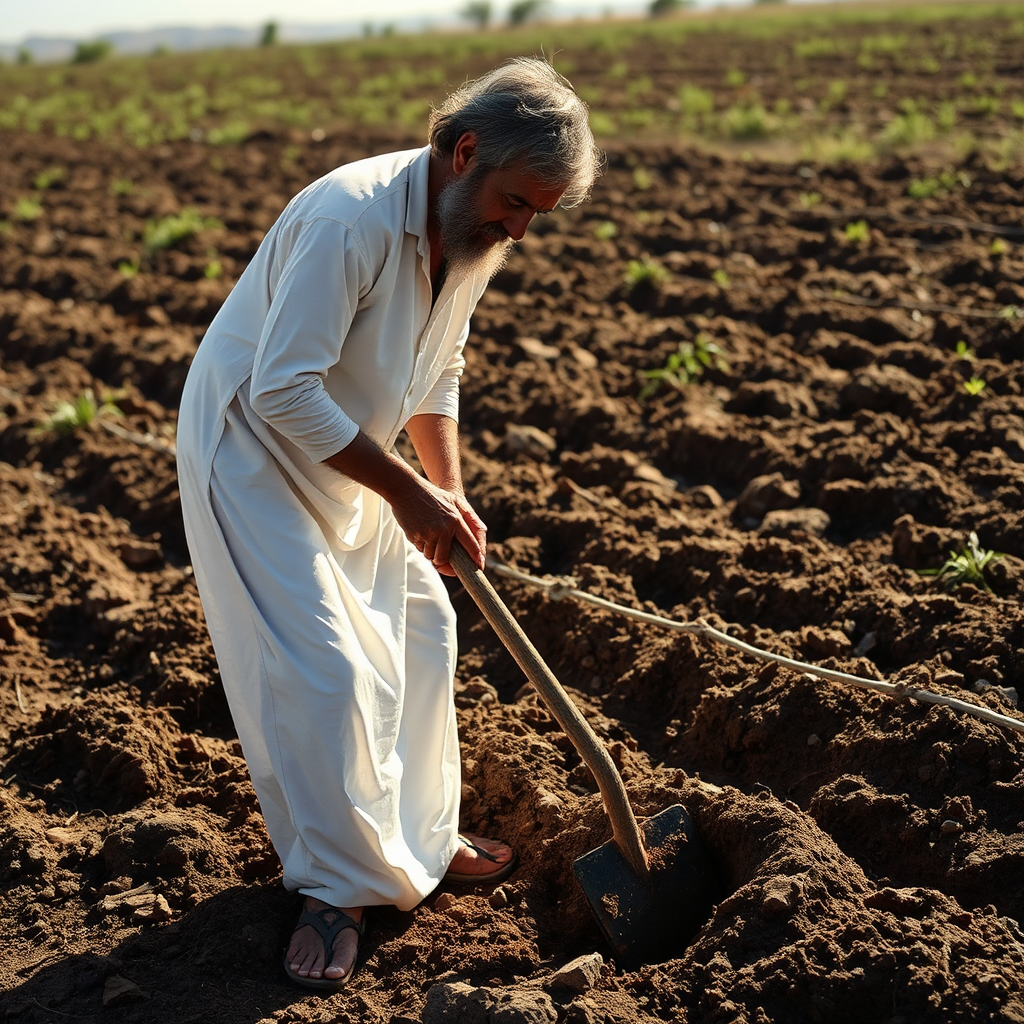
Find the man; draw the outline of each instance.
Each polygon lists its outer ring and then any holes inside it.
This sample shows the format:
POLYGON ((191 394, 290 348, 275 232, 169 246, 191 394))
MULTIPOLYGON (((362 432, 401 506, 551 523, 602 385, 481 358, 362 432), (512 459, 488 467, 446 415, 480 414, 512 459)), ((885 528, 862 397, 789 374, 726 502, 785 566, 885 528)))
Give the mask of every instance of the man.
POLYGON ((452 543, 458 542, 483 566, 486 529, 463 494, 458 456, 458 384, 471 314, 487 283, 535 215, 585 200, 600 166, 584 104, 548 63, 516 58, 453 94, 430 118, 430 146, 352 163, 328 174, 294 198, 267 236, 205 336, 191 367, 180 407, 178 441, 179 479, 187 539, 226 693, 272 842, 283 863, 284 884, 303 893, 305 905, 285 955, 285 971, 298 984, 335 989, 351 978, 367 905, 416 906, 442 879, 493 882, 512 872, 516 855, 504 844, 458 834, 460 767, 452 689, 456 654, 455 619, 443 582, 452 543), (391 451, 403 428, 414 446, 426 479, 391 451))

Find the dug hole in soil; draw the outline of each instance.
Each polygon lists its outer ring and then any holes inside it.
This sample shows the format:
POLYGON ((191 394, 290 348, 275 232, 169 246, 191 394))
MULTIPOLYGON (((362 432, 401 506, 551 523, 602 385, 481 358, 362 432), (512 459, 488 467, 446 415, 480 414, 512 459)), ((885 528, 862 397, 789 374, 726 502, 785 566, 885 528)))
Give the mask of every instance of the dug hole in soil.
MULTIPOLYGON (((457 698, 464 770, 463 827, 514 843, 523 864, 494 892, 437 892, 413 912, 374 911, 356 982, 326 1000, 288 985, 279 963, 298 905, 284 891, 227 712, 183 541, 172 449, 182 379, 204 329, 288 196, 331 166, 419 138, 330 138, 285 161, 292 138, 269 136, 217 152, 189 142, 141 152, 8 133, 0 184, 6 202, 54 163, 71 169, 39 219, 0 235, 0 661, 2 942, 0 1014, 24 1024, 66 1020, 144 1024, 311 1022, 903 1022, 1024 1021, 1022 734, 949 709, 839 684, 495 576, 498 591, 612 752, 640 817, 682 802, 721 869, 725 890, 700 933, 656 962, 627 969, 609 954, 572 875, 573 858, 610 838, 591 775, 463 591, 451 586, 461 625, 457 698), (221 223, 125 273, 145 221, 190 205, 221 223), (56 406, 91 389, 121 408, 66 436, 37 429, 56 406), (141 187, 118 197, 109 184, 127 176, 141 187), (204 276, 215 249, 223 275, 204 276)), ((979 222, 1022 228, 1019 174, 969 165, 970 187, 915 203, 904 189, 928 168, 898 157, 863 165, 770 164, 637 144, 613 149, 591 204, 538 221, 479 306, 468 350, 462 402, 466 489, 489 528, 495 557, 536 575, 572 576, 578 588, 621 604, 713 626, 776 654, 869 678, 894 680, 1015 716, 1024 642, 1024 436, 1020 321, 999 312, 1024 303, 1024 262, 1013 239, 997 254, 979 222), (986 572, 992 590, 967 584, 947 590, 918 570, 939 567, 972 531, 1001 557, 986 572), (665 380, 642 402, 643 377, 700 335, 722 350, 688 385, 665 380), (627 287, 626 264, 648 257, 669 272, 661 285, 627 287), (869 237, 851 240, 842 228, 871 207, 869 237), (976 396, 961 387, 971 376, 986 381, 976 396)))

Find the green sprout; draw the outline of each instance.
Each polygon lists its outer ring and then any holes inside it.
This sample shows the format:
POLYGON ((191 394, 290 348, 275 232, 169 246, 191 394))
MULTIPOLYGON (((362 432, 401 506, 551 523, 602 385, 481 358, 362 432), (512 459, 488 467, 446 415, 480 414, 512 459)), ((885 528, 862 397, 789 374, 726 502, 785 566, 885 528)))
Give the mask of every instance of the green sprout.
POLYGON ((41 424, 41 430, 65 436, 90 425, 101 415, 122 416, 122 412, 115 403, 116 395, 106 395, 99 403, 91 388, 87 388, 73 402, 63 401, 58 404, 49 418, 41 424))
POLYGON ((972 376, 969 380, 963 382, 962 386, 964 391, 969 395, 974 396, 980 395, 985 389, 987 385, 985 380, 976 376, 972 376))
POLYGON ((143 233, 143 243, 147 255, 173 247, 203 230, 220 226, 220 222, 213 218, 204 218, 194 208, 185 208, 180 214, 168 216, 156 221, 147 221, 143 233))
POLYGON ((847 224, 844 229, 844 235, 847 241, 854 244, 860 244, 868 241, 870 236, 870 230, 869 226, 865 220, 858 220, 847 224))
POLYGON ((811 209, 822 201, 822 195, 818 192, 813 191, 801 193, 799 199, 801 207, 806 210, 811 209))
POLYGON ((36 190, 45 190, 58 183, 64 179, 66 175, 66 168, 59 166, 52 166, 39 173, 34 179, 33 185, 36 190))
POLYGON ((723 289, 728 287, 730 283, 730 279, 728 274, 724 269, 718 268, 712 274, 712 281, 723 289))
POLYGON ((991 592, 984 575, 986 568, 993 562, 1005 556, 1001 553, 982 549, 976 532, 971 531, 965 544, 960 551, 951 550, 948 558, 941 568, 935 569, 918 570, 921 575, 933 576, 947 588, 951 589, 963 583, 973 584, 991 592))
POLYGON ((618 229, 615 223, 609 220, 605 220, 597 224, 593 230, 593 234, 594 238, 600 241, 610 240, 618 235, 618 229))
POLYGON ((1003 256, 1007 253, 1008 247, 1004 240, 997 237, 992 242, 989 249, 989 255, 994 258, 1003 256))
POLYGON ((13 219, 23 222, 30 222, 38 219, 43 214, 43 208, 41 202, 34 198, 28 197, 24 197, 18 199, 15 203, 12 212, 13 219))
POLYGON ((723 371, 728 370, 728 363, 719 347, 709 336, 702 332, 692 342, 684 340, 679 343, 676 351, 669 355, 664 366, 640 372, 640 378, 647 380, 639 394, 640 401, 645 401, 655 393, 664 382, 680 390, 685 386, 698 380, 704 373, 705 369, 713 367, 723 371))
POLYGON ((668 271, 660 264, 647 257, 640 260, 629 260, 627 266, 625 274, 625 281, 627 288, 631 291, 638 288, 648 288, 657 289, 667 281, 669 276, 668 271))
POLYGON ((956 344, 955 348, 955 352, 958 358, 969 360, 973 360, 977 357, 974 349, 970 347, 964 339, 959 339, 956 344))

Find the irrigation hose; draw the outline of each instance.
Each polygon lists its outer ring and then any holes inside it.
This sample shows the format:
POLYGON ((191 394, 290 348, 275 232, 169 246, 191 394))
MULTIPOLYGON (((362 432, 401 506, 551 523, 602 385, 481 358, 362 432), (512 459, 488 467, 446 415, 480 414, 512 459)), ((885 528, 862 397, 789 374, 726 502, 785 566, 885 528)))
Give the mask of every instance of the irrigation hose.
POLYGON ((683 622, 618 604, 577 589, 572 577, 536 577, 488 557, 487 566, 497 574, 531 585, 544 591, 551 600, 573 598, 657 626, 691 634, 732 647, 744 653, 803 672, 811 676, 888 694, 899 699, 912 699, 943 706, 1005 728, 1024 733, 1024 721, 995 712, 988 708, 906 684, 894 683, 862 677, 806 663, 754 647, 711 626, 699 619, 691 623, 683 622))

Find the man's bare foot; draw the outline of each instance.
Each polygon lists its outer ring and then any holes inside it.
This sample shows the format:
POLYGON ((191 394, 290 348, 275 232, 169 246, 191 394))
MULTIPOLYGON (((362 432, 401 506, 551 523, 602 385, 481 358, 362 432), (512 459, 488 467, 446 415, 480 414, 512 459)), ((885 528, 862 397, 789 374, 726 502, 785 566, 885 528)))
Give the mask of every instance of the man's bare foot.
POLYGON ((468 834, 461 834, 460 845, 453 858, 446 873, 446 878, 455 881, 498 881, 508 876, 515 867, 517 860, 515 853, 512 848, 502 842, 468 834))
MULTIPOLYGON (((286 955, 286 964, 289 971, 300 979, 310 979, 314 981, 338 982, 346 979, 353 969, 358 953, 359 931, 350 927, 340 930, 334 938, 330 963, 325 965, 326 953, 324 940, 313 925, 300 922, 292 935, 286 955)), ((320 916, 324 924, 329 927, 337 921, 339 912, 347 915, 358 924, 362 922, 363 908, 335 908, 315 897, 305 896, 304 910, 312 912, 328 911, 320 916)))

